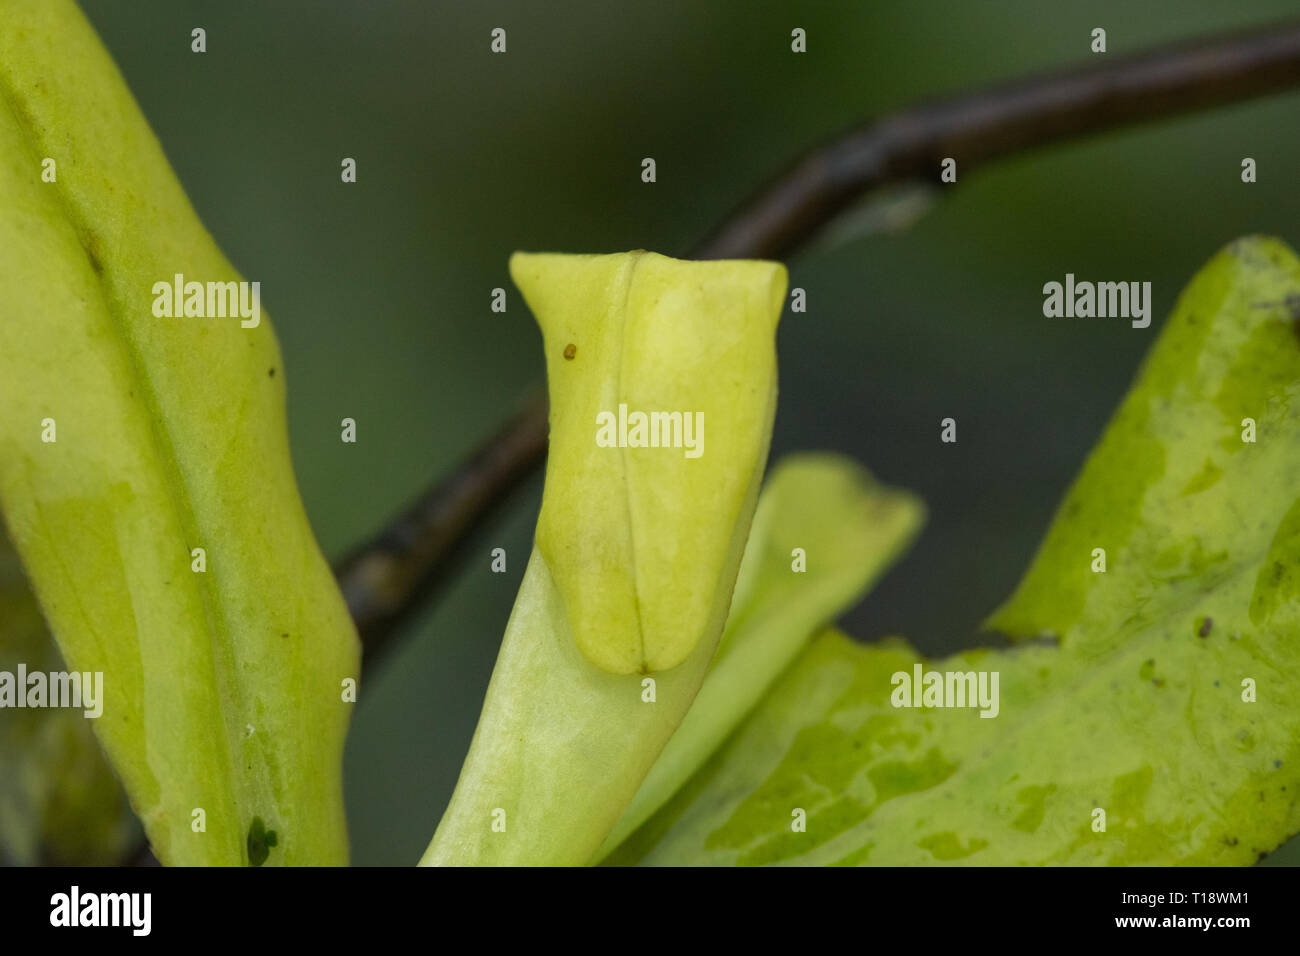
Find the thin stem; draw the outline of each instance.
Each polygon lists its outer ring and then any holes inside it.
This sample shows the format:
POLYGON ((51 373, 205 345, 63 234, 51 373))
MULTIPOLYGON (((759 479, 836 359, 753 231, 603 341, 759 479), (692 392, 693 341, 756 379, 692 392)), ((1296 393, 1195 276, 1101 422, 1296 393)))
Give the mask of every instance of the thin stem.
POLYGON ((1136 56, 1034 77, 909 109, 860 126, 820 148, 811 151, 744 204, 692 252, 695 258, 787 258, 865 193, 884 186, 920 180, 938 182, 942 158, 954 157, 963 175, 985 162, 1063 140, 1242 100, 1300 86, 1300 22, 1289 22, 1242 34, 1164 48, 1136 56))
MULTIPOLYGON (((689 254, 691 258, 789 258, 863 195, 882 187, 918 181, 938 181, 941 159, 952 156, 964 175, 982 163, 1066 139, 1251 98, 1300 86, 1300 21, 1236 35, 1159 49, 1136 57, 1107 59, 1099 65, 1043 75, 898 112, 860 127, 808 153, 738 209, 689 254)), ((451 559, 545 457, 548 406, 543 392, 453 473, 429 488, 414 505, 337 567, 339 580, 371 663, 406 613, 416 607, 452 566, 451 559)))
POLYGON ((533 395, 526 407, 449 475, 439 481, 375 537, 354 550, 336 566, 336 574, 363 643, 367 665, 372 664, 401 621, 435 589, 474 531, 488 520, 544 459, 547 441, 547 400, 544 390, 533 395))

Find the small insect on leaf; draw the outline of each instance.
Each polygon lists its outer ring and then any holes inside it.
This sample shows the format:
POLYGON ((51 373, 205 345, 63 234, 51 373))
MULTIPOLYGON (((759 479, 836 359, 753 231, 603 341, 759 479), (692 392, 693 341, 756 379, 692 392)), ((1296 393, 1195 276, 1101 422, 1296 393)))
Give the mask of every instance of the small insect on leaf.
POLYGON ((254 867, 261 867, 269 857, 270 849, 275 847, 278 843, 278 836, 275 830, 267 830, 261 816, 255 816, 250 826, 247 837, 247 849, 249 864, 254 867))

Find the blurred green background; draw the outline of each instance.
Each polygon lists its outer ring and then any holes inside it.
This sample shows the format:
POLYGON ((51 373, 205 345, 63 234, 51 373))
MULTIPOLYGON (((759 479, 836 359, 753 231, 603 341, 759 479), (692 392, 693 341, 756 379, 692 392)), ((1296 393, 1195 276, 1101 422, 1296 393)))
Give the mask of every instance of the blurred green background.
MULTIPOLYGON (((1058 65, 1090 60, 1090 30, 1105 27, 1111 56, 1294 15, 1296 0, 1147 0, 947 2, 527 2, 384 0, 83 0, 208 228, 244 275, 260 281, 285 353, 293 454, 306 507, 326 554, 335 560, 456 462, 544 379, 539 334, 505 270, 511 250, 609 252, 639 247, 678 255, 762 180, 807 146, 876 113, 1058 65), (358 420, 358 444, 339 442, 341 418, 358 420), (358 184, 340 183, 342 157, 358 160, 358 184), (206 28, 208 53, 190 53, 190 29, 206 28), (492 55, 489 32, 508 30, 508 53, 492 55), (508 313, 490 312, 490 291, 508 289, 508 313), (658 183, 640 182, 640 160, 657 159, 658 183), (808 53, 790 53, 792 28, 807 30, 808 53)), ((899 632, 933 655, 977 642, 979 622, 1017 582, 1065 489, 1110 415, 1186 279, 1227 240, 1264 231, 1300 244, 1300 94, 1288 94, 1036 152, 965 176, 909 231, 814 250, 791 262, 791 284, 808 290, 808 313, 785 316, 779 338, 782 391, 772 457, 800 448, 838 448, 927 499, 932 518, 917 547, 843 623, 861 639, 899 632), (1147 331, 1118 320, 1045 320, 1042 285, 1071 271, 1083 279, 1152 281, 1155 319, 1147 331), (959 443, 939 444, 939 421, 957 418, 959 443), (1259 161, 1259 183, 1240 183, 1241 157, 1259 161)), ((416 617, 398 647, 364 684, 348 747, 345 781, 356 864, 412 864, 421 854, 454 786, 530 545, 541 485, 536 479, 486 535, 439 601, 416 617), (508 574, 488 573, 491 548, 509 552, 508 574)), ((1300 861, 1295 840, 1269 862, 1300 861)))

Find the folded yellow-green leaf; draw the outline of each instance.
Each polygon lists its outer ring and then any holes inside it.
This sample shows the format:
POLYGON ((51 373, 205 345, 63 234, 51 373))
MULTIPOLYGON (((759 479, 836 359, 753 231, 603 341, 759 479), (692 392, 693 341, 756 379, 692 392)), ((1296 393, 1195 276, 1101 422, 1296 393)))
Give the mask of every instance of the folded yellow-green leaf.
POLYGON ((747 526, 755 473, 765 459, 775 393, 775 359, 771 339, 785 293, 785 270, 771 263, 742 261, 686 264, 648 252, 612 256, 514 255, 511 274, 537 316, 544 336, 551 395, 550 465, 535 542, 561 593, 578 648, 601 669, 620 674, 667 670, 681 663, 704 638, 721 592, 730 588, 735 569, 728 561, 736 529, 747 526))
POLYGON ((422 862, 428 864, 585 863, 600 844, 693 700, 721 634, 766 459, 776 395, 774 332, 783 304, 786 276, 782 265, 764 262, 683 262, 644 252, 604 256, 515 255, 511 271, 543 330, 551 397, 551 439, 542 509, 534 548, 507 630, 473 743, 449 807, 422 862))
POLYGON ((70 669, 104 673, 104 713, 93 723, 162 862, 182 864, 247 864, 255 818, 276 835, 266 863, 331 864, 347 860, 339 765, 349 709, 342 683, 357 676, 358 647, 350 619, 305 518, 292 475, 285 432, 283 365, 256 286, 245 285, 200 224, 119 75, 76 6, 64 0, 0 0, 0 502, 6 523, 70 669), (182 302, 163 294, 180 282, 182 302))
POLYGON ((602 859, 660 808, 723 742, 818 631, 839 612, 855 603, 909 544, 923 522, 924 506, 914 494, 882 485, 853 460, 838 455, 806 453, 785 458, 773 469, 760 495, 738 578, 724 635, 697 698, 595 858, 602 859))
POLYGON ((834 633, 819 637, 715 758, 620 850, 620 860, 701 864, 1251 864, 1300 829, 1300 352, 1294 303, 1300 296, 1300 259, 1277 239, 1252 238, 1234 242, 1208 263, 1186 289, 1123 403, 1071 489, 1020 588, 989 623, 1016 638, 1056 638, 1007 650, 975 650, 940 661, 923 660, 899 641, 864 648, 834 633), (974 676, 978 705, 962 707, 962 684, 948 674, 974 676), (931 672, 942 676, 942 694, 926 702, 931 672), (914 690, 917 667, 922 673, 920 707, 914 690))

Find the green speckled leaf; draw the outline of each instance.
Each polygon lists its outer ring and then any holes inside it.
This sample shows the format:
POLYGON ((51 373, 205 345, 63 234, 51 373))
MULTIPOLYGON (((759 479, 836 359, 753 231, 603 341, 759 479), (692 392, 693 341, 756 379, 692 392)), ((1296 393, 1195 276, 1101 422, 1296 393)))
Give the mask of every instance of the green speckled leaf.
POLYGON ((341 683, 358 675, 358 644, 345 606, 303 514, 289 459, 281 357, 269 321, 213 316, 166 317, 155 313, 155 285, 175 277, 211 284, 241 281, 195 215, 118 72, 71 0, 0 0, 0 503, 6 524, 65 659, 77 672, 103 672, 105 712, 93 723, 159 858, 167 864, 246 864, 248 827, 260 815, 279 837, 267 863, 338 864, 348 857, 341 793, 341 755, 349 711, 341 683), (196 571, 196 548, 204 549, 206 571, 196 571))
POLYGON ((1300 828, 1300 361, 1297 319, 1287 304, 1300 296, 1300 261, 1277 240, 1250 238, 1233 243, 1211 261, 1185 291, 1129 394, 1072 488, 1022 585, 988 623, 1016 638, 1053 635, 1048 641, 924 662, 898 640, 867 647, 832 633, 819 638, 723 750, 625 846, 621 857, 653 863, 1078 864, 1250 864, 1300 828), (984 720, 974 708, 893 707, 893 675, 921 663, 926 670, 999 673, 998 717, 984 720), (1093 572, 1094 548, 1106 549, 1106 572, 1093 572), (1257 442, 1242 442, 1245 418, 1255 420, 1257 442), (795 809, 806 811, 806 832, 791 828, 795 809), (1096 809, 1106 811, 1105 832, 1093 830, 1096 809))

